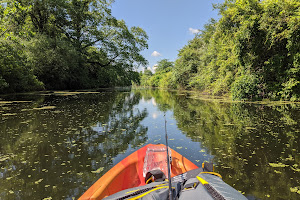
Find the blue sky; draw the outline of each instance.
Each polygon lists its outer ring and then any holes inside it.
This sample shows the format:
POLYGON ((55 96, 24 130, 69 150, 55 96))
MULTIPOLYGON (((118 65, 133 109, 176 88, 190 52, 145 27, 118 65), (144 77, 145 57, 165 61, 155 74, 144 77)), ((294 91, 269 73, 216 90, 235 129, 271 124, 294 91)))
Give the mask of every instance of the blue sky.
MULTIPOLYGON (((202 27, 208 22, 210 18, 218 19, 218 10, 213 10, 212 3, 221 3, 225 0, 115 0, 112 6, 112 15, 118 19, 123 19, 129 27, 138 26, 145 30, 149 37, 148 43, 149 47, 148 49, 143 51, 142 53, 149 62, 149 67, 153 68, 153 67, 160 59, 168 59, 171 61, 175 61, 177 57, 178 52, 189 40, 193 39, 194 35, 191 31, 204 28, 202 27)), ((143 69, 140 67, 139 71, 143 69)))

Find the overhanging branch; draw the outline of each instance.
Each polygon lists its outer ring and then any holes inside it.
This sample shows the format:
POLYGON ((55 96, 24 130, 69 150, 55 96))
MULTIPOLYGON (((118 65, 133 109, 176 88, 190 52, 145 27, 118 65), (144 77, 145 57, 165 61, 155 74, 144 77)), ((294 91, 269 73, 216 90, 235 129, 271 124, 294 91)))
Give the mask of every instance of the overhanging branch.
POLYGON ((104 64, 102 64, 102 63, 98 61, 94 61, 88 60, 87 62, 89 63, 98 65, 102 67, 106 67, 110 65, 111 65, 111 63, 120 55, 116 55, 116 56, 108 61, 108 63, 104 64))

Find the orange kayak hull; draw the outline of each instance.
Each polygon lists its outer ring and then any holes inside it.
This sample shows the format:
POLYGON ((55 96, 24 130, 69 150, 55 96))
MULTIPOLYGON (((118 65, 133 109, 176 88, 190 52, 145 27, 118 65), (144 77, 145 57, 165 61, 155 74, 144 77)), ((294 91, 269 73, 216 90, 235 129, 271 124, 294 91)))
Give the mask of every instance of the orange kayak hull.
MULTIPOLYGON (((124 159, 112 168, 107 172, 90 187, 79 199, 82 200, 91 200, 102 199, 107 196, 109 196, 122 190, 140 186, 145 185, 145 179, 143 175, 143 171, 144 161, 146 153, 148 147, 157 146, 153 144, 148 144, 133 153, 124 159)), ((196 165, 172 149, 171 150, 172 161, 171 166, 171 177, 173 177, 191 170, 199 168, 196 165)), ((161 146, 165 145, 159 144, 161 146)))

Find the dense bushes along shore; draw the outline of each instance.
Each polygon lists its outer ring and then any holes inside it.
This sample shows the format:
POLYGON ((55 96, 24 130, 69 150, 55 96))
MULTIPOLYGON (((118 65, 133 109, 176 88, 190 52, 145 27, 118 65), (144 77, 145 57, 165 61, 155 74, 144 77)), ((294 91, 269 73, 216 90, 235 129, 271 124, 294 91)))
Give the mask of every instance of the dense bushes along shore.
POLYGON ((266 98, 276 100, 300 100, 300 2, 296 0, 226 0, 221 4, 215 5, 215 9, 219 9, 220 20, 211 20, 200 33, 179 51, 178 58, 174 64, 165 59, 158 64, 157 69, 167 69, 157 71, 153 74, 147 70, 141 74, 141 86, 149 86, 173 88, 195 89, 215 95, 229 94, 234 99, 261 99, 266 98))

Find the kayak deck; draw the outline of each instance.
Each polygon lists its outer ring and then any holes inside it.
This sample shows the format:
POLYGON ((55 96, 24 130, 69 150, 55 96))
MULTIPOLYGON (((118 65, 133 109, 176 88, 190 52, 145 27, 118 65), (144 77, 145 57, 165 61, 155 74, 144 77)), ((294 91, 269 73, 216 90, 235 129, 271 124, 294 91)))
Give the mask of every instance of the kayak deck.
MULTIPOLYGON (((145 185, 145 178, 143 174, 144 162, 146 154, 148 148, 158 147, 165 147, 165 145, 159 144, 160 145, 148 144, 133 153, 124 159, 112 168, 93 184, 79 199, 82 200, 91 199, 89 200, 100 199, 113 194, 122 190, 140 186, 145 185)), ((170 149, 171 151, 170 155, 172 156, 171 167, 171 177, 173 177, 191 170, 199 168, 196 165, 172 149, 170 149)), ((154 159, 159 159, 158 157, 154 159)))

